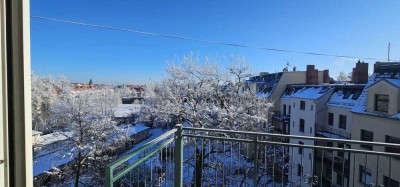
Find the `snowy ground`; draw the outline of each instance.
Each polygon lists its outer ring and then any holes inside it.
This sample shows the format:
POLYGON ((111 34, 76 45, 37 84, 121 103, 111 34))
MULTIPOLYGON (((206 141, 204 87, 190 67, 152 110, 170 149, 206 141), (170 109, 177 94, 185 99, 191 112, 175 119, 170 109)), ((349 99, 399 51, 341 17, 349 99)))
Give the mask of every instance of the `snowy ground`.
POLYGON ((127 117, 131 115, 132 114, 137 113, 139 112, 142 105, 140 104, 120 104, 119 106, 114 109, 114 116, 117 117, 127 117))

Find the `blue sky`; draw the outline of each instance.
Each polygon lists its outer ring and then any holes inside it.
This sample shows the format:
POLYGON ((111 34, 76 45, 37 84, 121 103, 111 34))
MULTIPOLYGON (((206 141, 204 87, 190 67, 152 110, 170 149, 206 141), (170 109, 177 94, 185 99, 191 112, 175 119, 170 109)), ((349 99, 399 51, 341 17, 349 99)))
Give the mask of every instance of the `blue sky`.
MULTIPOLYGON (((120 0, 116 1, 104 0, 31 0, 31 15, 48 17, 116 27, 218 41, 292 50, 386 59, 388 42, 391 42, 391 60, 400 60, 400 1, 345 0, 341 1, 318 1, 314 0, 280 1, 160 1, 149 0, 143 1, 120 0)), ((166 61, 181 57, 191 51, 199 55, 223 56, 228 57, 232 54, 245 56, 252 68, 253 73, 282 71, 287 61, 301 70, 305 70, 306 64, 315 64, 318 69, 330 69, 331 77, 336 77, 340 71, 350 72, 355 65, 355 59, 314 56, 225 46, 148 36, 125 32, 97 29, 75 25, 31 19, 31 38, 32 70, 39 75, 67 76, 72 82, 88 82, 90 77, 97 83, 122 84, 143 84, 147 82, 160 80, 166 67, 166 61)), ((370 63, 370 72, 372 72, 373 60, 364 60, 370 63)))

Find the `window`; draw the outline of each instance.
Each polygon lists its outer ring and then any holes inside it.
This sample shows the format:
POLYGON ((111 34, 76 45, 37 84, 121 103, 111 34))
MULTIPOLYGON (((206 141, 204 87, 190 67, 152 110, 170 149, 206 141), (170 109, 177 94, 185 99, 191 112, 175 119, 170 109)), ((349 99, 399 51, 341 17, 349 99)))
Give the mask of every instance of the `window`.
POLYGON ((312 134, 312 127, 310 127, 310 134, 312 134))
POLYGON ((284 103, 283 108, 283 116, 286 116, 286 105, 284 103))
POLYGON ((295 121, 293 121, 292 124, 293 128, 295 125, 295 121))
MULTIPOLYGON (((338 156, 343 158, 344 156, 344 152, 340 151, 338 151, 338 156)), ((338 148, 344 148, 344 144, 342 143, 338 143, 338 148)))
POLYGON ((305 120, 304 119, 300 119, 299 124, 299 130, 300 132, 304 132, 305 124, 305 120))
POLYGON ((375 95, 375 111, 384 112, 388 112, 389 102, 389 95, 386 95, 379 94, 375 95))
POLYGON ((300 108, 301 110, 305 110, 305 101, 300 101, 300 108))
MULTIPOLYGON (((362 129, 361 132, 361 141, 373 141, 373 132, 365 130, 362 129)), ((371 145, 361 145, 361 147, 371 150, 372 150, 373 146, 371 145)))
MULTIPOLYGON (((390 136, 386 135, 385 139, 386 143, 391 143, 400 144, 400 138, 390 136)), ((388 152, 396 153, 400 153, 400 148, 398 147, 385 147, 385 151, 388 152)))
POLYGON ((332 113, 328 113, 328 125, 331 125, 332 127, 334 120, 334 114, 332 113))
POLYGON ((342 175, 338 174, 337 173, 336 184, 340 186, 341 186, 343 182, 343 179, 342 175))
POLYGON ((339 115, 339 128, 346 129, 347 116, 345 115, 339 115))
POLYGON ((359 165, 359 181, 364 184, 368 185, 372 183, 372 181, 371 170, 368 168, 363 167, 365 166, 359 165))
POLYGON ((386 176, 384 176, 384 186, 387 187, 400 187, 400 183, 397 181, 393 179, 386 176))
MULTIPOLYGON (((303 154, 303 148, 302 147, 298 147, 298 154, 303 154)), ((300 141, 299 140, 299 145, 304 145, 304 143, 300 141)))
POLYGON ((289 115, 291 115, 291 105, 289 105, 288 112, 289 115))
POLYGON ((328 142, 326 143, 327 147, 333 147, 333 142, 328 142))
POLYGON ((303 168, 301 164, 298 164, 297 171, 297 176, 302 176, 303 168))
POLYGON ((311 111, 313 111, 313 105, 311 105, 311 111))
POLYGON ((293 102, 293 108, 295 108, 295 102, 293 102))

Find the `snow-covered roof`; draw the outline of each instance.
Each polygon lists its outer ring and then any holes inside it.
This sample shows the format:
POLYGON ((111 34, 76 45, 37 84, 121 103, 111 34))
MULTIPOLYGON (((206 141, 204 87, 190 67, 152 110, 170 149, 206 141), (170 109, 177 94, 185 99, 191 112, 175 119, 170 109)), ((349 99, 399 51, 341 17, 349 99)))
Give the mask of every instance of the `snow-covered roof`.
POLYGON ((125 125, 120 125, 117 127, 126 132, 126 135, 131 136, 135 134, 137 134, 148 129, 149 129, 149 127, 143 124, 138 124, 134 125, 128 124, 123 124, 125 125))
POLYGON ((395 119, 400 120, 400 112, 396 114, 390 116, 376 113, 368 112, 366 111, 367 103, 368 88, 380 81, 384 80, 392 84, 398 84, 400 81, 400 62, 398 65, 394 64, 394 66, 392 63, 392 67, 396 66, 394 67, 396 68, 388 69, 378 69, 379 71, 370 76, 366 85, 355 105, 351 111, 352 112, 363 114, 379 116, 387 118, 395 119), (384 70, 389 70, 386 72, 382 70, 384 70), (393 69, 395 70, 397 71, 393 71, 393 69))
POLYGON ((37 176, 47 171, 49 171, 53 169, 68 163, 74 160, 73 154, 71 154, 71 150, 66 147, 65 147, 58 151, 38 157, 34 158, 33 163, 33 176, 37 176))
POLYGON ((36 144, 41 145, 47 145, 60 141, 65 140, 73 136, 71 132, 55 132, 53 133, 42 135, 38 143, 36 144))
POLYGON ((385 80, 391 84, 395 86, 400 88, 400 79, 383 79, 385 80))
POLYGON ((282 76, 282 75, 281 71, 280 73, 266 74, 250 77, 249 80, 246 80, 246 84, 250 85, 255 84, 256 86, 257 92, 257 96, 260 97, 265 98, 269 98, 274 90, 279 81, 282 76))
POLYGON ((42 132, 34 130, 32 130, 32 136, 38 135, 42 134, 42 132))
POLYGON ((342 87, 340 86, 336 87, 334 92, 331 96, 327 103, 327 105, 332 106, 346 108, 350 109, 353 107, 357 104, 357 100, 361 94, 365 85, 353 85, 355 86, 347 87, 342 87))
POLYGON ((317 99, 321 97, 326 94, 334 88, 327 86, 320 86, 316 85, 315 87, 311 86, 297 87, 287 88, 285 92, 283 93, 282 98, 292 98, 311 99, 317 99))
POLYGON ((137 113, 139 112, 142 105, 140 104, 122 104, 115 108, 114 117, 128 117, 132 114, 137 113))
POLYGON ((319 131, 321 132, 316 132, 316 134, 321 136, 323 137, 335 139, 347 139, 347 138, 340 136, 329 132, 323 131, 319 131))

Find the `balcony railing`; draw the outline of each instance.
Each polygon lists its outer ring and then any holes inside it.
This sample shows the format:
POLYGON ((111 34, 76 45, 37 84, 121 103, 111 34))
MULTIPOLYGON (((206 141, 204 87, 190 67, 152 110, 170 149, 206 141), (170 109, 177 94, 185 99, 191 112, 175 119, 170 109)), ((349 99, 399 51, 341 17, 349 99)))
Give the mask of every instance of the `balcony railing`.
POLYGON ((351 133, 347 132, 344 130, 337 129, 329 126, 327 125, 316 124, 316 132, 327 132, 335 134, 343 137, 349 139, 351 138, 351 133))
POLYGON ((400 160, 391 158, 399 157, 400 154, 349 148, 343 148, 316 146, 316 142, 334 142, 348 144, 355 147, 366 144, 376 147, 395 147, 400 149, 400 145, 394 144, 345 140, 264 133, 185 127, 178 124, 175 128, 141 147, 132 153, 116 161, 106 168, 106 186, 241 186, 362 186, 366 184, 373 186, 383 186, 388 181, 398 181, 400 170, 400 160), (341 161, 332 155, 336 152, 348 153, 347 161, 341 161), (333 159, 325 159, 329 152, 333 159), (282 138, 289 139, 288 143, 282 142, 282 138), (299 140, 305 144, 298 144, 299 140), (358 168, 367 168, 362 170, 358 168))

